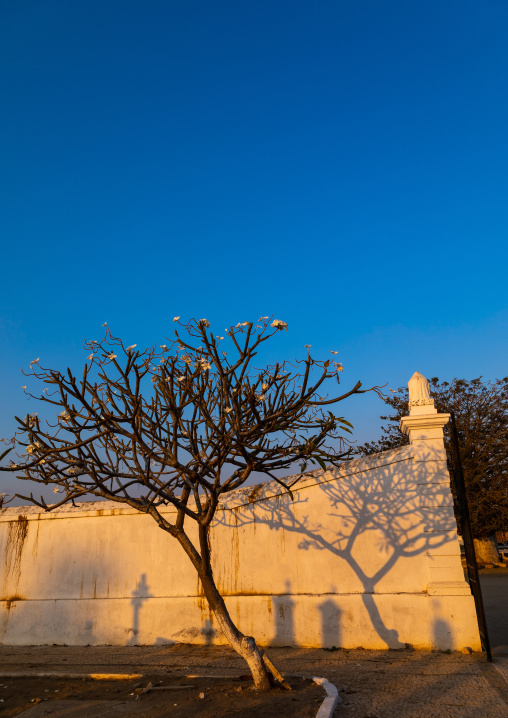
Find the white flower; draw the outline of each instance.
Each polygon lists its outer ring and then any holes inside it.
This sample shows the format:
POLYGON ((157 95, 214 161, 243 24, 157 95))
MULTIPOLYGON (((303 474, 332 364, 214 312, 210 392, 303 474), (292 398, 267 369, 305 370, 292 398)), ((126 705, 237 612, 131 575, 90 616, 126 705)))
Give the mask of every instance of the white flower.
POLYGON ((397 393, 398 390, 389 389, 390 392, 393 393, 397 393))
POLYGON ((331 352, 334 356, 335 355, 339 353, 336 351, 330 350, 330 354, 331 352))
POLYGON ((288 326, 286 322, 279 320, 275 320, 269 325, 279 330, 285 330, 287 331, 288 326))
POLYGON ((180 316, 176 316, 173 318, 173 322, 175 322, 179 320, 180 318, 180 316))
POLYGON ((265 395, 263 394, 257 394, 256 396, 257 400, 262 402, 265 401, 265 395))
POLYGON ((228 414, 229 413, 233 410, 231 409, 233 408, 227 407, 224 409, 224 413, 228 414))
POLYGON ((28 387, 26 385, 21 387, 22 389, 26 389, 28 387))
POLYGON ((30 446, 27 446, 26 453, 28 454, 32 454, 36 447, 32 445, 28 445, 30 446))
POLYGON ((309 348, 307 349, 311 348, 311 345, 310 344, 306 344, 305 347, 305 348, 309 348))
POLYGON ((88 343, 92 344, 96 344, 99 343, 95 340, 93 340, 88 343))
POLYGON ((223 340, 225 338, 221 336, 217 336, 216 339, 219 341, 223 340))
POLYGON ((38 358, 30 362, 30 366, 31 365, 38 363, 40 360, 40 358, 38 358))
POLYGON ((138 344, 134 344, 129 346, 128 345, 127 350, 128 352, 132 351, 137 345, 138 344))
POLYGON ((185 378, 185 376, 183 375, 179 377, 178 377, 177 381, 180 382, 182 382, 185 378))
POLYGON ((264 317, 259 317, 261 318, 257 321, 266 320, 270 317, 266 316, 262 316, 264 317))
POLYGON ((87 358, 87 360, 93 360, 94 356, 93 352, 92 354, 90 354, 87 358))
MULTIPOLYGON (((162 351, 167 351, 168 349, 167 345, 164 344, 159 346, 161 347, 160 348, 164 350, 162 351)), ((136 346, 135 344, 134 346, 136 346)))
POLYGON ((265 390, 267 389, 269 385, 267 384, 269 383, 265 383, 262 385, 262 389, 265 390))
POLYGON ((40 465, 42 465, 46 463, 46 460, 45 459, 41 459, 38 463, 40 465))
POLYGON ((339 363, 335 366, 337 367, 337 371, 341 372, 343 371, 343 367, 342 363, 339 363))
POLYGON ((166 360, 165 358, 161 358, 160 361, 161 364, 163 364, 167 361, 166 360))
POLYGON ((116 357, 117 359, 117 355, 112 352, 111 354, 107 355, 107 357, 111 360, 115 359, 116 357))
POLYGON ((12 462, 10 464, 10 468, 14 468, 13 469, 18 467, 18 465, 16 463, 12 462))
POLYGON ((60 492, 60 489, 57 487, 53 489, 53 493, 55 493, 55 494, 60 492))
POLYGON ((189 364, 192 362, 192 358, 187 355, 182 355, 181 358, 185 363, 189 364))
POLYGON ((204 371, 211 369, 211 365, 205 360, 207 359, 199 359, 199 360, 195 362, 195 368, 200 369, 204 371))
POLYGON ((210 327, 210 323, 207 319, 203 318, 197 323, 199 324, 206 328, 210 327))

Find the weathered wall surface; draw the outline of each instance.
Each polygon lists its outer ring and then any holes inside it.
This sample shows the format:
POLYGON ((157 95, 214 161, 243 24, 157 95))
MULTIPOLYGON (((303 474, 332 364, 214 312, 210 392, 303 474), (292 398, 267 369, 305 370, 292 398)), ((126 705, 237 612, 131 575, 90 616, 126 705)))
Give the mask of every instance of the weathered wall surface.
MULTIPOLYGON (((218 512, 211 539, 217 583, 239 628, 265 645, 282 645, 393 648, 409 643, 422 648, 455 649, 467 646, 480 650, 473 599, 463 577, 454 516, 442 440, 423 426, 409 447, 346 463, 339 469, 316 472, 299 483, 292 501, 274 481, 232 493, 218 512)), ((191 563, 175 540, 156 526, 152 519, 118 503, 93 502, 45 513, 31 506, 0 510, 0 641, 9 644, 152 644, 179 641, 203 643, 220 641, 191 563)))

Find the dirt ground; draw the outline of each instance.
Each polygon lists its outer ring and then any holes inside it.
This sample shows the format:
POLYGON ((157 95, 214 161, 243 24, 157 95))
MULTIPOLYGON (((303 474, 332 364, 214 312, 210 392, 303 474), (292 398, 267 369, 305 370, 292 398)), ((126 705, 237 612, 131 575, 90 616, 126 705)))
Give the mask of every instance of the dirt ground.
POLYGON ((270 714, 280 716, 294 716, 298 718, 313 718, 326 694, 322 688, 307 680, 290 680, 291 692, 277 687, 267 695, 254 689, 251 680, 231 680, 187 678, 183 680, 161 679, 161 675, 146 676, 141 680, 113 681, 84 679, 13 678, 0 680, 0 694, 2 701, 0 715, 9 718, 23 714, 29 717, 70 715, 75 716, 134 716, 156 718, 170 715, 175 718, 227 718, 235 716, 248 716, 254 718, 267 718, 270 714), (151 682, 152 687, 147 693, 142 692, 151 682))
MULTIPOLYGON (((23 684, 35 691, 25 694, 27 701, 53 693, 52 713, 46 712, 49 702, 42 702, 26 714, 26 718, 65 718, 108 718, 140 715, 149 718, 168 716, 212 716, 216 718, 261 716, 267 718, 315 716, 325 693, 320 687, 309 689, 309 697, 303 697, 305 685, 293 677, 289 680, 296 684, 294 692, 258 694, 246 710, 253 693, 239 677, 246 672, 245 663, 229 647, 176 644, 172 646, 97 646, 83 647, 61 646, 0 646, 0 684, 8 684, 8 689, 0 688, 0 699, 13 693, 14 680, 6 677, 7 673, 34 673, 49 672, 68 675, 102 673, 142 674, 143 677, 122 683, 43 679, 41 683, 23 684), (214 688, 185 689, 160 696, 156 690, 137 699, 130 695, 135 686, 160 681, 165 685, 193 683, 192 675, 221 676, 231 679, 229 684, 211 678, 208 684, 214 688), (87 684, 99 693, 72 693, 87 684), (59 699, 67 685, 64 698, 73 705, 59 699), (205 692, 206 699, 199 699, 199 692, 205 692), (198 713, 210 709, 210 713, 198 713)), ((508 718, 508 662, 487 663, 484 653, 445 653, 407 649, 382 651, 287 648, 268 648, 267 653, 279 670, 286 674, 325 677, 337 687, 342 700, 336 714, 336 718, 508 718)), ((4 698, 1 716, 20 715, 6 712, 23 706, 4 698)))

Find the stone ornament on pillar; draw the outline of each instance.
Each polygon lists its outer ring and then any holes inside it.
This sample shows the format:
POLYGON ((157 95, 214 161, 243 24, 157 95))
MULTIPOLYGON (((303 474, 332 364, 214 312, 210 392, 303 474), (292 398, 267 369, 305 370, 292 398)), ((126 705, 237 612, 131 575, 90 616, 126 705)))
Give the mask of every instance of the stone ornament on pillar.
POLYGON ((409 395, 409 404, 410 412, 415 407, 425 406, 426 407, 432 407, 429 413, 436 413, 434 406, 434 401, 430 395, 430 386, 428 381, 420 372, 415 372, 408 383, 409 395))
POLYGON ((433 439, 443 439, 443 428, 449 420, 450 414, 438 414, 430 394, 430 388, 428 380, 419 372, 415 372, 408 383, 409 395, 409 416, 402 417, 399 427, 402 432, 408 435, 411 443, 433 439))

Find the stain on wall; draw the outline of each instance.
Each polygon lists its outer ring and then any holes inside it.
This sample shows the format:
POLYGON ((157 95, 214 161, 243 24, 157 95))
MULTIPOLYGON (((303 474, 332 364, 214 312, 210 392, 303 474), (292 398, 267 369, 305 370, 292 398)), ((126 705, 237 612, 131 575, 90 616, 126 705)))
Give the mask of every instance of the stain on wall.
POLYGON ((18 519, 9 523, 4 562, 3 593, 5 594, 9 581, 14 591, 17 587, 20 578, 21 560, 23 550, 28 532, 29 523, 27 517, 19 514, 18 519))

